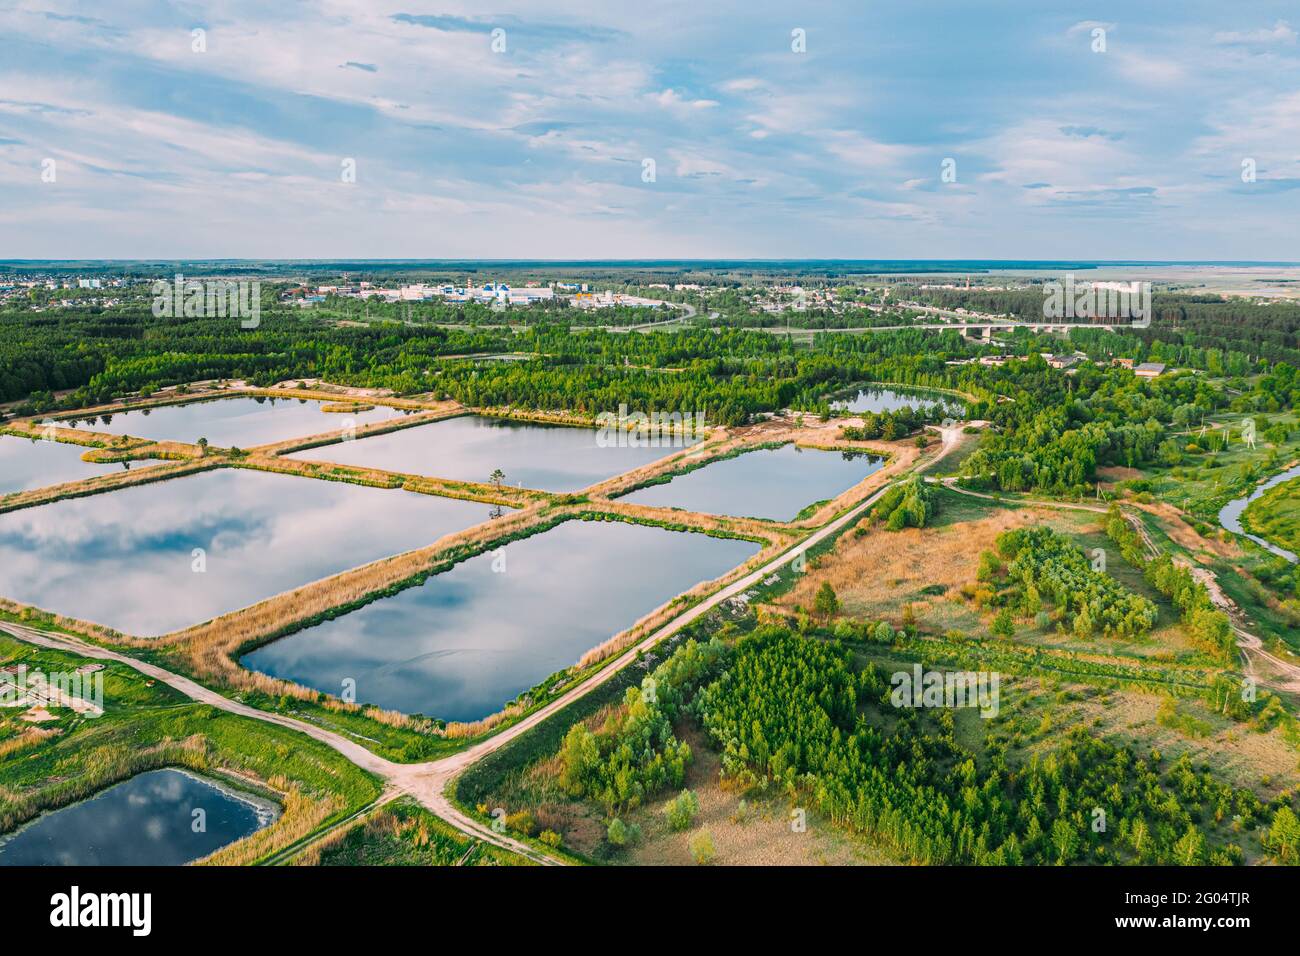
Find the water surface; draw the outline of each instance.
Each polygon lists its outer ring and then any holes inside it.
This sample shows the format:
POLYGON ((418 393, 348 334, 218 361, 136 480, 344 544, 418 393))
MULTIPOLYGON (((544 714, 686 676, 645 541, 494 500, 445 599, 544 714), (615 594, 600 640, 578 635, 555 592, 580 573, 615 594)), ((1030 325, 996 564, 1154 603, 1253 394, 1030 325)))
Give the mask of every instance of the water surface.
POLYGON ((630 447, 626 444, 601 447, 599 429, 519 422, 503 419, 469 415, 343 443, 315 448, 286 457, 334 462, 465 481, 488 482, 494 470, 502 470, 509 485, 554 492, 572 492, 674 453, 679 447, 630 447))
POLYGON ((965 407, 963 403, 944 393, 920 389, 914 391, 878 386, 865 386, 850 396, 843 396, 832 403, 832 407, 859 413, 895 411, 907 406, 915 410, 937 406, 941 407, 944 413, 956 417, 965 416, 965 407))
MULTIPOLYGON (((10 436, 0 436, 0 495, 71 482, 124 470, 123 463, 99 464, 84 462, 81 456, 91 449, 79 445, 10 436)), ((131 467, 146 467, 154 462, 131 462, 131 467)))
POLYGON ((0 514, 0 595, 136 635, 157 635, 201 622, 372 560, 431 544, 440 537, 489 519, 489 505, 392 490, 239 469, 223 469, 0 514))
POLYGON ((709 464, 674 478, 669 482, 642 488, 620 499, 634 503, 724 515, 789 520, 810 504, 837 496, 883 466, 884 458, 857 452, 834 452, 799 448, 791 443, 776 449, 759 449, 709 464))
POLYGON ((181 865, 207 855, 266 826, 275 816, 269 807, 258 805, 202 778, 173 769, 161 769, 140 774, 82 802, 43 815, 0 842, 0 866, 64 865, 69 866, 108 866, 181 865), (202 832, 195 832, 195 809, 202 809, 202 832))
MULTIPOLYGON (((329 432, 403 416, 410 412, 379 405, 368 411, 321 412, 325 402, 309 400, 256 396, 211 399, 180 405, 167 405, 109 414, 81 420, 85 429, 115 434, 124 434, 156 441, 170 440, 193 443, 204 437, 213 446, 246 448, 329 432)), ((78 420, 67 420, 68 425, 78 420)))
POLYGON ((411 713, 467 721, 484 717, 621 631, 669 599, 744 562, 760 549, 757 543, 616 522, 571 520, 550 530, 469 559, 415 587, 257 649, 241 658, 246 667, 339 695, 347 678, 355 681, 356 700, 411 713))
POLYGON ((1230 502, 1220 510, 1219 519, 1222 526, 1233 533, 1244 536, 1272 553, 1281 557, 1292 563, 1297 563, 1298 559, 1296 554, 1247 531, 1242 525, 1241 518, 1247 507, 1270 489, 1289 480, 1300 478, 1300 464, 1273 477, 1261 484, 1247 496, 1230 502))

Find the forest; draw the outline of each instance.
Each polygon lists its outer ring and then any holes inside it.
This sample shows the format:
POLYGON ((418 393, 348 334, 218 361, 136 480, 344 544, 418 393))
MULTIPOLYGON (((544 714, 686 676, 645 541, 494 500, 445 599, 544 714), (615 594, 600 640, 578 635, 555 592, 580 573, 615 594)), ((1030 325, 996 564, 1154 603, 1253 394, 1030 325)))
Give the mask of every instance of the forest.
POLYGON ((1022 606, 1027 616, 1037 615, 1046 601, 1060 608, 1069 627, 1078 635, 1087 637, 1097 632, 1107 637, 1139 637, 1148 634, 1157 621, 1158 611, 1151 601, 1130 591, 1103 570, 1093 568, 1085 552, 1066 536, 1046 526, 1035 526, 1004 531, 997 537, 997 549, 1008 562, 1005 573, 1023 589, 1022 606))
MULTIPOLYGON (((1161 360, 1161 355, 1172 359, 1180 352, 1154 352, 1159 346, 1191 350, 1181 355, 1180 363, 1206 368, 1216 374, 1244 374, 1258 362, 1300 364, 1300 304, 1292 302, 1255 303, 1240 299, 1223 300, 1220 296, 1156 292, 1152 299, 1153 314, 1150 328, 1126 330, 1125 334, 1139 344, 1134 354, 1141 360, 1161 360), (1212 352, 1220 366, 1218 370, 1189 361, 1198 349, 1208 359, 1212 352)), ((1042 321, 1044 296, 1042 290, 923 289, 906 286, 899 294, 922 303, 948 308, 962 307, 991 314, 1008 314, 1026 321, 1042 321)), ((1095 342, 1111 334, 1079 329, 1095 342)))
MULTIPOLYGON (((981 753, 958 743, 952 711, 892 707, 889 674, 877 665, 857 666, 850 651, 835 640, 798 634, 777 625, 763 625, 735 640, 684 644, 646 683, 667 695, 659 712, 697 720, 722 756, 723 772, 737 786, 815 808, 838 826, 874 838, 903 860, 931 864, 1022 865, 1080 863, 1109 864, 1234 864, 1244 862, 1247 839, 1283 860, 1294 859, 1300 844, 1292 797, 1285 794, 1267 805, 1251 791, 1225 784, 1184 757, 1172 760, 1100 739, 1080 727, 1030 755, 1014 752, 1006 735, 990 735, 981 753)), ((660 771, 679 756, 681 743, 669 734, 659 744, 628 724, 645 722, 645 687, 629 689, 627 713, 594 735, 580 724, 571 730, 560 753, 571 794, 597 800, 611 816, 635 800, 677 789, 680 780, 660 771)))

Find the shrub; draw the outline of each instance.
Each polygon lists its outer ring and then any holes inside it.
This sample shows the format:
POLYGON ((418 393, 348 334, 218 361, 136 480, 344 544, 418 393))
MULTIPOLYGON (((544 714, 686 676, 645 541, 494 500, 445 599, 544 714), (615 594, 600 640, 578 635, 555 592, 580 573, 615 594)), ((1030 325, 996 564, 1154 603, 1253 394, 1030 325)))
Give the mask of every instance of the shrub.
POLYGON ((689 843, 689 849, 693 859, 699 865, 710 865, 716 857, 716 850, 711 836, 707 830, 701 830, 693 835, 689 843))
POLYGON ((692 790, 684 790, 667 805, 664 812, 670 829, 679 832, 688 829, 692 824, 699 811, 699 802, 698 797, 692 790))
POLYGON ((505 816, 505 825, 510 829, 531 837, 536 831, 537 823, 531 811, 524 810, 505 816))
POLYGON ((636 824, 625 824, 620 818, 614 818, 610 823, 607 832, 607 839, 610 844, 617 847, 630 846, 640 841, 641 835, 641 828, 636 824))
POLYGON ((1008 638, 1014 635, 1015 629, 1014 619, 1013 618, 1010 609, 1003 607, 995 616, 990 629, 992 634, 999 637, 1008 638))
POLYGON ((977 573, 977 579, 980 581, 991 581, 997 576, 1001 566, 997 556, 994 552, 986 550, 980 556, 977 573))

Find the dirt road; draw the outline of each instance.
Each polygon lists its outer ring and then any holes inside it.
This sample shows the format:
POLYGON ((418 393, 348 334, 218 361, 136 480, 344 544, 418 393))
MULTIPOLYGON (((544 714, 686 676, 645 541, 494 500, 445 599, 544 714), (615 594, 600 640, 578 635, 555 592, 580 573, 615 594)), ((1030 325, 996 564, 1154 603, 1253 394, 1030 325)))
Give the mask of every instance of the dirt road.
MULTIPOLYGON (((435 761, 416 764, 400 764, 378 756, 355 741, 337 733, 291 717, 264 711, 228 698, 181 675, 111 649, 95 645, 66 634, 41 631, 18 624, 0 621, 0 630, 26 642, 99 660, 108 660, 124 664, 175 689, 191 699, 237 715, 302 732, 336 750, 349 761, 381 778, 387 787, 381 803, 399 794, 409 794, 432 812, 465 833, 545 865, 559 864, 558 860, 460 811, 451 801, 449 791, 452 780, 477 760, 493 753, 608 681, 645 651, 676 634, 724 602, 747 590, 862 516, 895 484, 891 482, 756 570, 716 592, 656 630, 583 683, 507 729, 463 751, 435 761)), ((943 442, 934 457, 917 459, 917 466, 935 464, 956 447, 961 438, 960 427, 938 428, 943 442)), ((292 853, 276 855, 286 859, 292 853)))
MULTIPOLYGON (((295 718, 264 711, 230 699, 183 676, 125 654, 64 634, 47 632, 0 620, 0 630, 22 641, 91 658, 122 663, 177 690, 189 698, 233 714, 296 730, 335 749, 349 761, 381 778, 389 789, 412 795, 429 810, 469 835, 518 853, 535 862, 550 865, 560 861, 461 812, 451 801, 448 793, 451 780, 471 764, 502 747, 609 680, 635 660, 639 652, 647 650, 683 629, 717 606, 749 588, 861 516, 891 487, 887 485, 762 567, 728 585, 647 636, 591 678, 509 728, 461 752, 438 760, 419 764, 399 764, 379 756, 349 738, 295 718)), ((947 452, 948 443, 938 457, 947 452)))

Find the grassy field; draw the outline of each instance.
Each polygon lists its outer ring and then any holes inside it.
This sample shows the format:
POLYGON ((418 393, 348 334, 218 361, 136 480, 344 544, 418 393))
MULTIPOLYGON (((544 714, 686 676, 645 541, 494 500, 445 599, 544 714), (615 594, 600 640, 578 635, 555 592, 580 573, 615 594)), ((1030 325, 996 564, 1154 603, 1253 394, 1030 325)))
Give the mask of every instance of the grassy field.
POLYGON ((1262 638, 1271 649, 1285 655, 1300 651, 1300 600, 1295 595, 1295 567, 1243 538, 1208 526, 1189 523, 1166 506, 1156 506, 1137 512, 1157 546, 1177 557, 1183 557, 1211 571, 1224 593, 1240 611, 1239 618, 1242 625, 1262 638))
MULTIPOLYGON (((66 708, 50 708, 52 719, 31 723, 20 708, 0 708, 0 832, 7 832, 43 812, 71 804, 141 772, 167 766, 185 767, 275 799, 283 809, 275 824, 213 855, 216 863, 254 863, 375 800, 381 790, 378 782, 329 748, 298 733, 231 714, 192 701, 124 665, 109 663, 102 669, 104 713, 99 717, 79 716, 66 708)), ((37 648, 0 635, 0 666, 25 665, 29 671, 68 672, 94 662, 62 652, 37 648)))
POLYGON ((409 797, 404 797, 380 808, 352 827, 340 830, 304 852, 294 861, 296 865, 346 866, 512 866, 533 864, 521 856, 469 837, 450 826, 409 797))
POLYGON ((1243 516, 1243 526, 1249 531, 1287 550, 1300 554, 1300 480, 1292 480, 1276 486, 1249 505, 1243 516))
POLYGON ((936 492, 940 510, 931 527, 890 532, 875 527, 864 535, 843 535, 829 554, 773 603, 790 614, 811 607, 816 590, 826 581, 835 589, 845 614, 857 618, 886 621, 898 628, 909 618, 923 631, 941 634, 956 630, 973 638, 988 638, 996 607, 982 605, 968 595, 979 585, 976 576, 981 552, 994 549, 998 534, 1009 529, 1043 524, 1063 534, 1091 555, 1099 548, 1107 554, 1106 571, 1124 586, 1156 603, 1161 615, 1151 635, 1138 639, 1086 638, 1019 620, 1013 641, 1074 652, 1194 663, 1199 656, 1186 637, 1170 602, 1147 584, 1141 573, 1124 562, 1102 529, 1104 515, 1089 512, 1025 507, 975 498, 944 489, 936 492))

